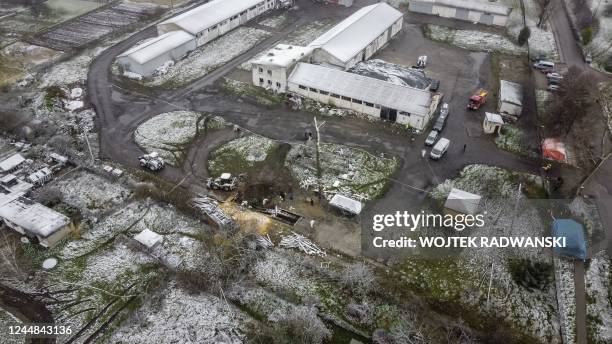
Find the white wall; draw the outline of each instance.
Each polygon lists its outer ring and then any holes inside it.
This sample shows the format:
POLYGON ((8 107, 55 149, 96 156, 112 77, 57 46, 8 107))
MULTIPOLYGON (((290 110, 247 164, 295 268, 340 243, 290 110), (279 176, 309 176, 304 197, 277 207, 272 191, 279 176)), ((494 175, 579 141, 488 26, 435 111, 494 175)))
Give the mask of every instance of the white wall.
POLYGON ((285 67, 275 66, 269 66, 253 64, 252 69, 252 76, 253 84, 279 93, 285 93, 287 90, 287 70, 285 67))

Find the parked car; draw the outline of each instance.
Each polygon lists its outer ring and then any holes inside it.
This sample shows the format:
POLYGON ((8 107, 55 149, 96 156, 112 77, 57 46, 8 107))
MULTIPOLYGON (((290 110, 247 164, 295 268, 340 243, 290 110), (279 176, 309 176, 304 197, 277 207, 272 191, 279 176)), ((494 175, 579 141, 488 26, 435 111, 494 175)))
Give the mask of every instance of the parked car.
POLYGON ((547 90, 551 92, 555 92, 559 90, 560 86, 557 84, 549 84, 549 87, 548 85, 547 90))
POLYGON ((441 108, 439 116, 436 121, 434 125, 433 129, 439 131, 437 132, 441 132, 445 124, 447 118, 449 114, 449 107, 447 103, 444 103, 441 108))
POLYGON ((592 54, 589 52, 588 51, 585 55, 585 61, 587 64, 591 64, 592 62, 592 54))
POLYGON ((537 69, 542 70, 547 69, 545 70, 550 70, 554 69, 555 65, 554 62, 545 60, 541 60, 543 61, 539 61, 533 64, 533 67, 537 69))
POLYGON ((439 133, 437 130, 432 130, 428 135, 425 141, 425 145, 430 146, 432 146, 436 141, 438 137, 439 133))
POLYGON ((438 80, 433 80, 430 85, 429 88, 430 91, 433 92, 437 92, 439 88, 440 84, 440 81, 438 80))
POLYGON ((558 79, 548 79, 548 85, 558 85, 560 84, 560 80, 558 79))
POLYGON ((563 79, 563 75, 557 72, 551 72, 546 75, 548 79, 563 79))
POLYGON ((450 140, 448 139, 443 137, 435 144, 430 153, 430 158, 434 160, 438 160, 439 159, 445 154, 448 149, 450 145, 450 140))
POLYGON ((544 55, 541 54, 534 57, 531 57, 531 61, 536 62, 542 61, 543 60, 547 60, 547 57, 544 55))

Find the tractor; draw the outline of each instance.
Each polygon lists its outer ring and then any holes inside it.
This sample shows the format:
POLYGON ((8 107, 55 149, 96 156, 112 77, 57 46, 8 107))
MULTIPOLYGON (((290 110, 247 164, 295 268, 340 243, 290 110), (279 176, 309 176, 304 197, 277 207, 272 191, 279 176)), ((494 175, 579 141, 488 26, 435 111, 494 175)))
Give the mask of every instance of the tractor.
POLYGON ((237 186, 238 178, 234 177, 229 173, 222 173, 219 177, 215 178, 207 178, 207 187, 210 189, 217 190, 230 191, 234 190, 237 186))
POLYGON ((154 152, 147 154, 143 155, 138 158, 140 166, 148 169, 152 171, 158 171, 164 168, 165 164, 163 158, 159 156, 158 152, 154 152))
POLYGON ((468 103, 467 108, 472 110, 476 110, 486 103, 486 100, 488 93, 485 89, 479 89, 477 93, 471 96, 468 103))

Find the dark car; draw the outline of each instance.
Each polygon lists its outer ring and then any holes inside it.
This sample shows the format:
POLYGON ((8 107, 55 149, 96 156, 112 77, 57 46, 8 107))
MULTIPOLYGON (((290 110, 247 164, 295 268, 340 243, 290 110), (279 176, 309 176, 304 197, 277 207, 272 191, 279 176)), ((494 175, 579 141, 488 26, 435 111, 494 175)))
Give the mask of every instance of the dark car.
POLYGON ((449 105, 446 103, 444 103, 441 108, 440 113, 433 127, 433 130, 438 130, 436 131, 441 132, 445 124, 447 118, 449 114, 449 105))
POLYGON ((440 81, 438 80, 433 80, 430 85, 429 88, 430 91, 433 92, 437 92, 439 88, 440 84, 440 81))

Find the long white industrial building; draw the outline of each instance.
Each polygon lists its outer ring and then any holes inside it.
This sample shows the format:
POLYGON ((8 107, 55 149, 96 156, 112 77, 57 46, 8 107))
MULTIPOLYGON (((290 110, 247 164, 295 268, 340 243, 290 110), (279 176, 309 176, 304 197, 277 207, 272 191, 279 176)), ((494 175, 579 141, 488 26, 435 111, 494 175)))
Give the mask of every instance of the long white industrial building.
POLYGON ((348 109, 377 118, 408 125, 420 130, 424 129, 437 107, 440 98, 428 91, 399 85, 384 81, 324 66, 305 63, 298 63, 288 79, 288 88, 290 92, 315 100, 322 103, 348 109))
POLYGON ((169 61, 175 61, 179 60, 196 48, 196 44, 195 37, 183 31, 169 32, 138 45, 117 56, 117 63, 125 70, 144 76, 150 76, 160 66, 169 61))
POLYGON ((403 14, 399 11, 386 3, 380 3, 362 8, 313 41, 309 46, 314 49, 313 56, 313 61, 317 63, 334 65, 347 70, 360 62, 368 59, 384 46, 402 29, 403 21, 403 14))
POLYGON ((277 0, 214 0, 162 22, 157 25, 157 30, 159 35, 169 32, 178 30, 182 30, 196 37, 196 44, 200 46, 224 34, 254 18, 276 7, 277 0))
POLYGON ((157 69, 168 61, 176 61, 182 58, 191 51, 219 37, 252 19, 277 7, 277 4, 285 3, 285 0, 236 0, 214 0, 157 24, 158 37, 134 47, 119 55, 117 59, 119 65, 126 71, 149 77, 157 69))
POLYGON ((506 26, 508 18, 512 9, 511 7, 500 4, 483 1, 469 0, 411 0, 409 3, 409 10, 412 12, 421 13, 462 20, 489 25, 506 26))

